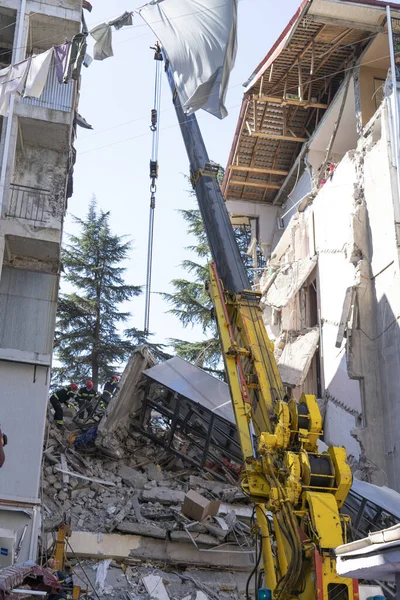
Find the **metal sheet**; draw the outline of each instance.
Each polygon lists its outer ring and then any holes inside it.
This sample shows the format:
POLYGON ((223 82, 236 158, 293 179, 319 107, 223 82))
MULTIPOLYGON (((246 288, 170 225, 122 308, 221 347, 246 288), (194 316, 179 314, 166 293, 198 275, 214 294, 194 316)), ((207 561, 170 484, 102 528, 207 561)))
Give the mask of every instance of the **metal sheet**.
POLYGON ((55 68, 53 65, 50 69, 47 81, 43 91, 39 98, 29 98, 31 97, 22 98, 22 102, 29 105, 36 106, 68 112, 72 110, 73 105, 75 81, 72 81, 66 84, 59 84, 55 68))
POLYGON ((217 415, 222 417, 235 424, 235 422, 229 389, 228 385, 189 363, 179 357, 175 357, 165 362, 159 364, 143 372, 146 376, 185 397, 190 400, 199 404, 210 410, 217 415))

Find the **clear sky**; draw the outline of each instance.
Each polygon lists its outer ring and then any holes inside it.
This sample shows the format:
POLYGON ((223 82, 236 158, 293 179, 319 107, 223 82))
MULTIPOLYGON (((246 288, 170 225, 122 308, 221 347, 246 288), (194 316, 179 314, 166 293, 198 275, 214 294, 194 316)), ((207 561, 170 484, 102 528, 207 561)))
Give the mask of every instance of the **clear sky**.
MULTIPOLYGON (((103 61, 94 61, 88 69, 83 67, 79 112, 94 128, 94 132, 78 128, 76 147, 78 153, 74 179, 74 194, 70 201, 65 226, 65 232, 75 233, 77 229, 69 215, 85 216, 90 198, 95 195, 101 208, 111 211, 111 226, 114 233, 131 236, 134 247, 127 265, 126 281, 136 285, 145 284, 146 270, 149 203, 149 163, 151 150, 150 113, 153 103, 155 66, 151 47, 155 41, 153 33, 139 16, 135 14, 133 26, 112 33, 114 56, 103 61)), ((188 254, 184 247, 194 242, 186 235, 185 224, 177 209, 193 207, 193 201, 188 192, 189 187, 183 176, 189 172, 188 161, 172 104, 170 92, 164 75, 161 104, 160 130, 159 173, 154 234, 153 291, 172 291, 171 280, 186 275, 179 265, 188 254)), ((299 5, 300 0, 285 0, 279 3, 266 0, 239 0, 239 15, 238 20, 239 44, 236 64, 231 74, 226 104, 230 116, 221 121, 200 110, 197 115, 210 158, 225 167, 234 135, 243 93, 242 85, 268 51, 299 5)), ((153 294, 150 322, 155 341, 162 342, 172 337, 190 340, 201 339, 200 329, 183 329, 177 319, 167 313, 168 307, 160 296, 153 294)), ((93 12, 84 11, 89 29, 103 22, 143 5, 144 1, 115 0, 111 3, 104 0, 92 0, 93 12)), ((133 317, 128 325, 142 329, 144 318, 144 294, 128 305, 133 317)))

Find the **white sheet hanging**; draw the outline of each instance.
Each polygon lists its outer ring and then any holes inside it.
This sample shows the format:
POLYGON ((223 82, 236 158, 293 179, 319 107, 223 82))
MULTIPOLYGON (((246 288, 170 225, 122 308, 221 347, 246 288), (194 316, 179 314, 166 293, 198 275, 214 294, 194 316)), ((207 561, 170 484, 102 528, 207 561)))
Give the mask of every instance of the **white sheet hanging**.
POLYGON ((39 98, 42 93, 46 83, 54 52, 53 47, 48 50, 40 54, 33 56, 31 62, 27 78, 24 92, 24 96, 39 98))
POLYGON ((0 71, 0 115, 7 117, 9 110, 9 105, 11 94, 21 94, 24 88, 29 67, 31 61, 31 57, 25 60, 0 71))
POLYGON ((139 13, 153 31, 163 47, 171 65, 178 93, 186 113, 190 114, 201 108, 220 118, 224 118, 228 114, 224 104, 230 73, 234 65, 237 48, 237 0, 154 0, 139 9, 139 13))

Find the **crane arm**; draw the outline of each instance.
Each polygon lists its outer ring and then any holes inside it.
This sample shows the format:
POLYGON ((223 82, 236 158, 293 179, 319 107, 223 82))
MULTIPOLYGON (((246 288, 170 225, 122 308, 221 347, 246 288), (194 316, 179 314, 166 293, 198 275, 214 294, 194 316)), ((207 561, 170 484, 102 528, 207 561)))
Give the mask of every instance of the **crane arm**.
POLYGON ((259 598, 267 598, 268 593, 277 600, 296 598, 307 600, 358 600, 357 581, 341 578, 337 575, 333 550, 346 541, 346 519, 339 512, 351 486, 352 477, 344 449, 330 446, 327 452, 319 453, 317 443, 322 431, 322 420, 315 396, 303 394, 299 402, 286 396, 273 352, 273 345, 267 335, 260 306, 260 294, 251 290, 217 178, 217 167, 211 163, 195 116, 185 114, 176 91, 172 71, 166 58, 166 71, 172 92, 174 105, 190 164, 191 176, 214 262, 209 266, 209 293, 213 304, 244 462, 242 488, 255 504, 255 512, 260 532, 265 588, 259 592, 259 598))

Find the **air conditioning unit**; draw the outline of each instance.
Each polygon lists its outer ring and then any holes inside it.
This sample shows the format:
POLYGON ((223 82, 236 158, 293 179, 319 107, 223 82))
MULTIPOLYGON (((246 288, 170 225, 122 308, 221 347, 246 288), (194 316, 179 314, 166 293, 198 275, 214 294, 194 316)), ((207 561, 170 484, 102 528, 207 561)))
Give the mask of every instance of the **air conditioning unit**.
POLYGON ((16 532, 12 530, 0 529, 0 569, 10 566, 14 564, 15 553, 16 539, 16 532))

